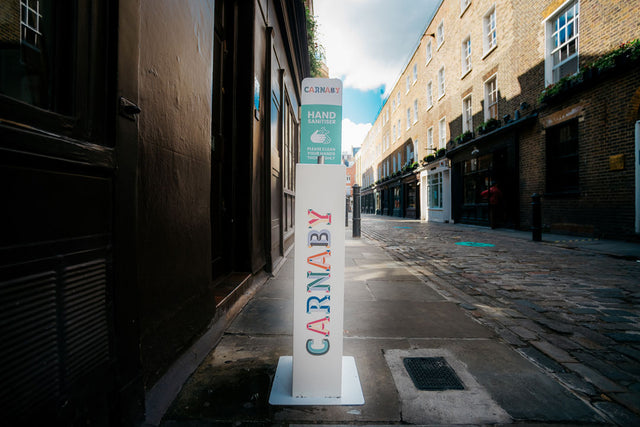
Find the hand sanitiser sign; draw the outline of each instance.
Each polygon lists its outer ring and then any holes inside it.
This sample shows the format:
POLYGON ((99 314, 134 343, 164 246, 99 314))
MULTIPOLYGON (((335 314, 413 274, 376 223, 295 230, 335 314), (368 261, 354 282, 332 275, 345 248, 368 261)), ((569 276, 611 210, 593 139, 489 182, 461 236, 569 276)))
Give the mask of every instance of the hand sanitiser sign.
POLYGON ((362 405, 364 400, 354 357, 343 355, 344 287, 345 255, 345 228, 344 189, 346 181, 346 168, 341 162, 341 118, 342 84, 340 80, 308 78, 302 82, 301 153, 300 163, 296 165, 295 242, 293 290, 293 356, 280 356, 269 400, 272 405, 362 405), (317 162, 321 155, 325 162, 317 162))
POLYGON ((342 83, 340 79, 306 78, 302 83, 301 130, 301 141, 300 164, 316 164, 318 156, 323 156, 325 164, 341 164, 342 98, 342 83))

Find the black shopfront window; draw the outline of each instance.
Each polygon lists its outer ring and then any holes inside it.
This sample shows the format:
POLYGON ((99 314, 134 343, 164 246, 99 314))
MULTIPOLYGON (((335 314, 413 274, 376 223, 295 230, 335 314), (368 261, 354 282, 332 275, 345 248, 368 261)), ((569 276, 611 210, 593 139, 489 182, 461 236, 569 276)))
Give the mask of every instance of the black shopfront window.
POLYGON ((104 137, 106 110, 112 111, 113 107, 105 103, 105 94, 114 80, 107 68, 111 30, 107 26, 109 12, 115 8, 102 1, 78 0, 59 1, 53 0, 2 0, 0 14, 0 124, 10 125, 18 123, 63 136, 100 143, 106 142, 93 137, 104 137))
POLYGON ((563 195, 579 194, 579 190, 578 121, 574 120, 546 129, 546 193, 552 195, 554 194, 563 195))
POLYGON ((75 49, 74 37, 76 32, 75 19, 75 7, 73 1, 35 0, 10 0, 2 8, 2 30, 0 34, 0 90, 1 94, 43 109, 70 116, 74 109, 74 86, 73 88, 75 49))

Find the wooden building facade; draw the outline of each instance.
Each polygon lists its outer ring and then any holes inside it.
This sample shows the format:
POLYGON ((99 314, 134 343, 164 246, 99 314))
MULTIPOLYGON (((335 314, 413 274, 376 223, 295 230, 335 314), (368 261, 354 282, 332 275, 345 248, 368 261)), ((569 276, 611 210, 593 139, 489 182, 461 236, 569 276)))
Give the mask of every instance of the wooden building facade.
POLYGON ((13 0, 0 4, 0 166, 2 210, 0 221, 0 310, 3 344, 0 355, 3 390, 0 404, 8 421, 72 424, 137 425, 144 418, 147 394, 181 355, 215 324, 226 321, 230 305, 257 279, 276 269, 293 242, 294 168, 298 156, 300 83, 309 73, 304 3, 281 0, 230 1, 222 0, 173 2, 163 0, 79 1, 69 2, 13 0))

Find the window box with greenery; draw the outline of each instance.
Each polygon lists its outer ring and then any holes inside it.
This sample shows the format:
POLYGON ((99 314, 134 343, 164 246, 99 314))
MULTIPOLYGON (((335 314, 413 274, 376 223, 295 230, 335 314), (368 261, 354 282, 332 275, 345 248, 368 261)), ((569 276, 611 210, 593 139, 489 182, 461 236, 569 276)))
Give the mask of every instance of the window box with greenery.
POLYGON ((473 139, 473 133, 470 131, 466 131, 455 138, 455 143, 459 145, 467 142, 472 139, 473 139))
POLYGON ((538 99, 539 103, 545 103, 552 102, 561 98, 570 93, 575 89, 580 87, 584 88, 599 81, 604 76, 635 67, 637 67, 640 60, 640 39, 636 39, 622 44, 617 48, 593 62, 587 64, 578 72, 572 75, 564 77, 557 82, 546 87, 541 93, 538 99))
POLYGON ((440 158, 444 156, 446 154, 446 150, 445 148, 441 148, 436 151, 436 158, 440 158))
POLYGON ((433 154, 431 154, 426 156, 425 156, 423 160, 424 163, 427 164, 435 160, 436 158, 437 157, 433 154))
POLYGON ((416 169, 419 165, 417 162, 411 162, 413 163, 408 163, 402 168, 402 172, 405 173, 410 172, 416 169))
POLYGON ((491 118, 486 121, 480 124, 476 129, 477 133, 482 134, 480 135, 485 134, 490 132, 496 129, 501 125, 500 121, 494 118, 491 118))

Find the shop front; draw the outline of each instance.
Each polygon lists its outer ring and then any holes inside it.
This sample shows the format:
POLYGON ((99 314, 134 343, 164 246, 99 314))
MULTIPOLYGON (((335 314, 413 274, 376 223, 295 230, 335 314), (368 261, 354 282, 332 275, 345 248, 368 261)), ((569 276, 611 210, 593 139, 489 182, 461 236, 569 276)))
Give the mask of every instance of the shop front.
POLYGON ((372 204, 375 205, 375 213, 379 215, 412 218, 417 219, 420 211, 419 186, 418 175, 411 171, 400 176, 397 176, 377 185, 373 193, 372 204))
POLYGON ((407 218, 418 219, 420 211, 419 194, 419 183, 417 174, 411 174, 402 180, 402 216, 407 218))
POLYGON ((451 222, 451 184, 449 163, 449 159, 441 159, 429 165, 421 172, 420 177, 421 197, 422 198, 420 219, 431 222, 451 222))
POLYGON ((452 213, 453 221, 461 223, 495 227, 518 228, 519 224, 519 177, 518 156, 519 132, 524 124, 532 122, 534 115, 512 122, 496 130, 453 148, 446 154, 452 163, 451 173, 452 213))
POLYGON ((372 214, 376 213, 375 200, 375 195, 373 187, 368 187, 362 190, 361 197, 361 213, 372 214))

